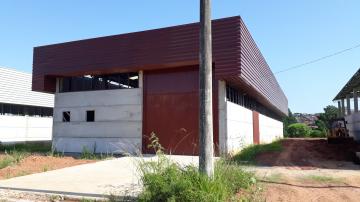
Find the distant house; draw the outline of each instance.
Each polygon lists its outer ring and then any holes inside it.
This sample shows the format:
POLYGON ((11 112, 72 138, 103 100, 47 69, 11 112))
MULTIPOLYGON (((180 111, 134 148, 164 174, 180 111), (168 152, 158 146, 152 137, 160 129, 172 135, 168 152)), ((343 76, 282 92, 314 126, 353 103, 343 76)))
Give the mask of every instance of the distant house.
POLYGON ((360 92, 360 68, 345 85, 341 90, 336 96, 333 101, 338 101, 339 117, 345 117, 345 119, 347 123, 347 127, 349 131, 350 136, 354 137, 355 140, 360 141, 360 117, 358 97, 360 92))
MULTIPOLYGON (((97 38, 37 47, 34 48, 33 77, 33 91, 55 93, 53 137, 53 147, 62 152, 81 152, 83 148, 99 153, 116 153, 131 152, 153 153, 152 149, 148 148, 150 134, 154 132, 168 153, 189 155, 198 153, 199 97, 199 23, 190 24, 139 32, 97 38)), ((238 150, 246 145, 269 142, 283 135, 283 126, 281 120, 289 112, 287 99, 241 18, 232 17, 213 21, 213 87, 214 141, 217 153, 228 153, 238 150)))
POLYGON ((11 69, 0 67, 0 142, 5 143, 32 141, 38 141, 51 140, 52 128, 53 101, 54 96, 51 94, 36 92, 31 91, 31 74, 18 71, 11 69))

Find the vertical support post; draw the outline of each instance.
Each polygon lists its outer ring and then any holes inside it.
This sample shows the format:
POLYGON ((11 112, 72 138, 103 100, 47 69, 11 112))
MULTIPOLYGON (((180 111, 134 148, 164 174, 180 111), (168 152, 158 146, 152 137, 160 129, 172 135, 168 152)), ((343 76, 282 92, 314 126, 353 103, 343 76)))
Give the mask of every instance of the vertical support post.
POLYGON ((343 97, 341 100, 341 106, 342 116, 345 116, 345 101, 343 97))
POLYGON ((200 100, 199 109, 200 107, 199 116, 199 149, 200 147, 199 156, 199 171, 205 174, 209 177, 212 178, 214 174, 214 161, 213 157, 214 153, 213 140, 213 125, 212 102, 212 50, 211 27, 211 0, 200 0, 200 58, 199 81, 200 90, 199 95, 199 102, 200 100))
POLYGON ((358 96, 357 89, 354 89, 353 92, 354 107, 354 113, 357 113, 358 111, 358 96))
POLYGON ((347 115, 350 115, 351 113, 351 105, 350 107, 351 104, 350 99, 350 95, 347 95, 346 98, 346 103, 347 115))
POLYGON ((342 114, 342 112, 341 101, 338 101, 338 117, 342 117, 343 112, 342 114))

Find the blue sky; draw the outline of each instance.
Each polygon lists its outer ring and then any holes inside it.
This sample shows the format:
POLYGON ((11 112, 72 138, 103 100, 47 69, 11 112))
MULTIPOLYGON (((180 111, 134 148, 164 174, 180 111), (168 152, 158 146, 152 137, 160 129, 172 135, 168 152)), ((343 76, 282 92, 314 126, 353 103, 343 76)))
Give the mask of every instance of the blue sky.
MULTIPOLYGON (((1 0, 0 5, 0 66, 10 67, 31 73, 33 47, 43 45, 94 37, 124 33, 194 22, 199 20, 198 14, 199 6, 196 0, 94 0, 64 0, 60 1, 34 0, 23 1, 19 0, 1 0)), ((275 0, 271 1, 257 0, 213 0, 212 19, 241 15, 271 68, 275 72, 360 44, 360 1, 356 0, 275 0)), ((360 47, 343 54, 294 70, 275 75, 289 100, 289 107, 294 112, 321 112, 323 107, 332 103, 332 99, 341 88, 360 66, 360 47)))

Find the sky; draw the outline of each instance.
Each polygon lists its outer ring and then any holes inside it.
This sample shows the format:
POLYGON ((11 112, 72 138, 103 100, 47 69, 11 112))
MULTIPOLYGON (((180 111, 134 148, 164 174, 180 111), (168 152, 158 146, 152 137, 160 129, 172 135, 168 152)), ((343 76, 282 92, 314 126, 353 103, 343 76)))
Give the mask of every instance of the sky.
MULTIPOLYGON (((32 61, 33 47, 50 44, 109 35, 125 33, 194 22, 199 21, 199 1, 195 0, 74 0, 51 1, 45 0, 1 0, 0 5, 0 66, 12 68, 27 72, 32 72, 32 61)), ((274 73, 360 44, 360 0, 354 0, 252 0, 212 0, 212 19, 241 15, 253 37, 274 73)), ((324 107, 330 104, 337 105, 331 101, 350 78, 360 67, 360 47, 336 56, 286 72, 275 74, 278 81, 289 101, 289 108, 294 112, 313 113, 322 112, 324 107)))

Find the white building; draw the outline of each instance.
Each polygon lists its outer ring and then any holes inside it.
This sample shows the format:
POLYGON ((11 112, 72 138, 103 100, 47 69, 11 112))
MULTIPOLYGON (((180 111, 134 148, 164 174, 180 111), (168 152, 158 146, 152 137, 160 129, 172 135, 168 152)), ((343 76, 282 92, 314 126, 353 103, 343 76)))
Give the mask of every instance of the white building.
POLYGON ((21 72, 13 69, 0 67, 0 142, 6 143, 30 141, 46 141, 51 140, 52 132, 52 119, 54 96, 50 94, 31 91, 32 77, 30 73, 21 72))
POLYGON ((346 125, 349 131, 349 135, 355 139, 356 141, 360 142, 360 114, 358 104, 358 99, 360 91, 360 68, 353 76, 345 85, 333 100, 338 102, 339 116, 340 117, 344 117, 346 121, 346 125))

